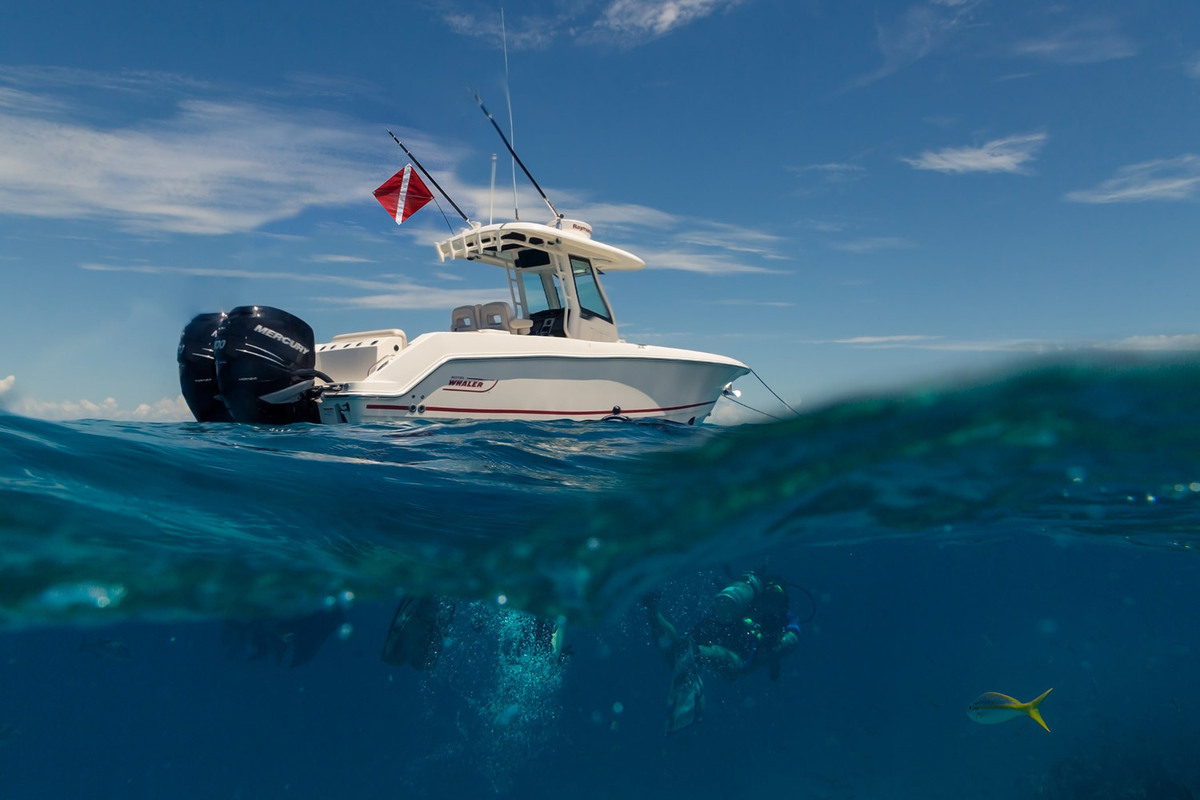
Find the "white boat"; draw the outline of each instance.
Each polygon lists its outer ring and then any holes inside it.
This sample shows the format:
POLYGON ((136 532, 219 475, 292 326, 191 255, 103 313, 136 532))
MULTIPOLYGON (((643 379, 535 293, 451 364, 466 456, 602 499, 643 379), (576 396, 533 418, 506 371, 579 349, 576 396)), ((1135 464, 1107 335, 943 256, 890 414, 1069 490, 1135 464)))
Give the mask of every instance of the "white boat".
MULTIPOLYGON (((278 424, 291 422, 368 423, 432 419, 573 420, 650 418, 692 424, 704 421, 724 392, 736 397, 731 382, 752 370, 736 359, 710 353, 627 342, 620 337, 615 315, 600 280, 601 273, 643 270, 645 262, 629 252, 594 240, 589 224, 559 215, 477 96, 479 105, 555 218, 548 225, 521 221, 483 224, 471 221, 393 133, 387 131, 467 223, 466 229, 436 244, 439 259, 475 262, 502 268, 510 299, 453 308, 447 330, 424 333, 411 341, 401 328, 345 333, 317 346, 310 326, 286 312, 267 307, 243 306, 225 314, 200 314, 183 330, 178 355, 182 393, 197 420, 278 424)), ((381 186, 374 195, 398 224, 434 197, 409 164, 381 186)))
POLYGON ((654 418, 686 423, 701 422, 730 383, 750 370, 736 359, 702 352, 628 342, 620 338, 615 315, 600 280, 601 273, 636 271, 646 266, 638 256, 592 239, 588 224, 562 218, 554 226, 521 221, 473 226, 435 245, 441 260, 464 260, 502 268, 507 280, 509 300, 453 309, 448 330, 425 333, 410 341, 401 329, 343 334, 316 347, 316 368, 333 382, 321 389, 317 404, 321 422, 387 422, 420 418, 439 419, 589 420, 609 417, 654 418))
POLYGON ((424 333, 411 340, 400 328, 340 334, 326 343, 314 344, 310 327, 294 316, 270 307, 244 306, 225 314, 200 314, 184 332, 178 355, 184 394, 198 421, 223 420, 276 424, 297 421, 332 423, 378 423, 419 419, 590 420, 609 418, 656 419, 693 424, 703 421, 733 381, 751 371, 739 360, 711 353, 628 342, 620 338, 615 315, 600 281, 601 273, 637 271, 646 266, 638 256, 593 239, 588 224, 561 218, 551 225, 520 221, 481 225, 476 223, 436 245, 439 257, 501 267, 507 280, 509 300, 454 308, 446 330, 424 333))

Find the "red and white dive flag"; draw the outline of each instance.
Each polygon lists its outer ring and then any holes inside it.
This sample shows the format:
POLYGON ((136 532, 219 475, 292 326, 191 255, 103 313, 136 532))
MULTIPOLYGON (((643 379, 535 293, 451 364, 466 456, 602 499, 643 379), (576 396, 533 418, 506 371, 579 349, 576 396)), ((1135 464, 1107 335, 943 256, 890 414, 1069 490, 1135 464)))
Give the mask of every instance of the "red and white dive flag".
POLYGON ((374 195, 395 220, 398 225, 434 198, 410 163, 374 191, 374 195))

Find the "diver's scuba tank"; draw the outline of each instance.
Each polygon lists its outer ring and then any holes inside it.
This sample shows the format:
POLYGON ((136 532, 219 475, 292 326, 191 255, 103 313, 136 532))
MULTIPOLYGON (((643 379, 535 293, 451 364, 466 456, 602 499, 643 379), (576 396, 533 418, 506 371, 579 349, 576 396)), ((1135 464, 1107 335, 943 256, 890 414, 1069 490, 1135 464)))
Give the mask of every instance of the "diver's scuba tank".
POLYGON ((713 617, 722 622, 729 623, 745 616, 763 589, 763 580, 753 572, 747 572, 737 581, 727 586, 714 597, 710 613, 713 617))

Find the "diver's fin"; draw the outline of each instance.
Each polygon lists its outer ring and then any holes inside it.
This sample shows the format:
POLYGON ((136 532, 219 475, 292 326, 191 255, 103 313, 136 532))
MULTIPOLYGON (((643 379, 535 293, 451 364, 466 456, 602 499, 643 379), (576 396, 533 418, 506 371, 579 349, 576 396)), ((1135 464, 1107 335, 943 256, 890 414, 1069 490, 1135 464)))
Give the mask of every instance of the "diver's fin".
POLYGON ((704 687, 698 671, 696 645, 689 639, 679 645, 676 651, 671 685, 668 697, 668 709, 667 732, 669 734, 686 728, 702 719, 704 707, 704 687))
POLYGON ((1022 710, 1049 733, 1050 730, 1042 717, 1040 713, 1039 707, 1042 702, 1053 689, 1051 688, 1033 700, 1022 705, 1022 710))
POLYGON ((428 670, 435 666, 440 655, 443 638, 453 619, 454 607, 447 599, 430 596, 415 597, 405 595, 399 602, 384 644, 381 659, 386 663, 396 666, 408 665, 418 670, 428 670))

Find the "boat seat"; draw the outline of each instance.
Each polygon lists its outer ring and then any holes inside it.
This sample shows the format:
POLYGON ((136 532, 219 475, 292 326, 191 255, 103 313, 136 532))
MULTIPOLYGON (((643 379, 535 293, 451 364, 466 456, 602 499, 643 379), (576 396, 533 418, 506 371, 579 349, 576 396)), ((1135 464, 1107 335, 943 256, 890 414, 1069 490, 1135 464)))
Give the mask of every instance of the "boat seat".
POLYGON ((510 323, 513 317, 512 309, 507 302, 501 301, 497 302, 491 302, 477 307, 479 314, 480 329, 487 329, 507 331, 511 332, 510 323))
POLYGON ((451 325, 450 329, 452 332, 469 331, 477 331, 480 327, 480 320, 479 313, 480 306, 476 305, 465 305, 454 309, 451 316, 451 325))

